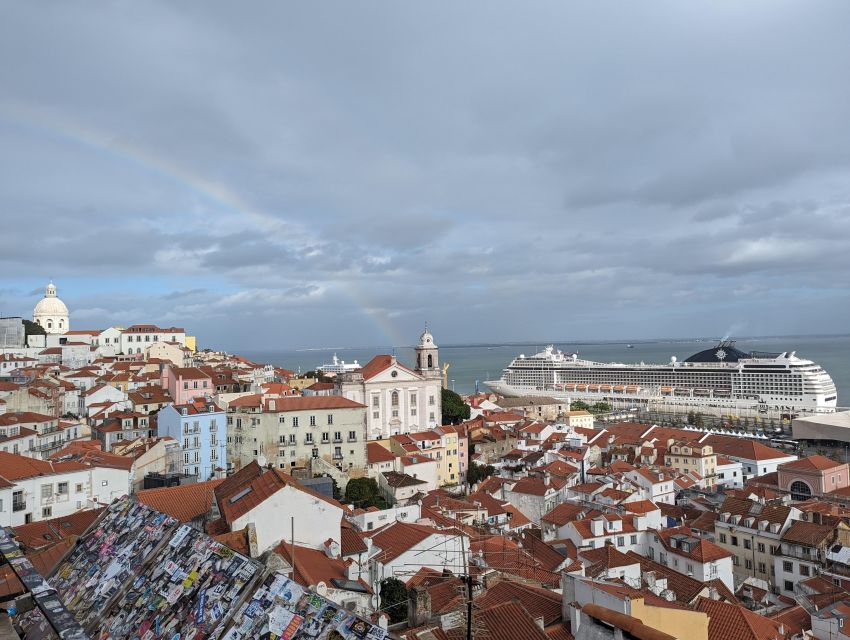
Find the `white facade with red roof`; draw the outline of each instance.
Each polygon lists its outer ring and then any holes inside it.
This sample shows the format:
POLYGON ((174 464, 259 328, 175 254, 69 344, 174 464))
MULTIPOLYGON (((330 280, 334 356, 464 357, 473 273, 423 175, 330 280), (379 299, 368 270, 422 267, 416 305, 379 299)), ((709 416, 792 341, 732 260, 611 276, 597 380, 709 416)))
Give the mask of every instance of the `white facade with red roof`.
POLYGON ((417 364, 412 368, 403 365, 392 355, 378 355, 359 370, 338 375, 336 381, 336 393, 349 399, 367 406, 367 429, 369 440, 383 439, 395 435, 431 429, 442 423, 441 401, 441 374, 438 358, 438 349, 427 329, 422 335, 416 349, 417 364))

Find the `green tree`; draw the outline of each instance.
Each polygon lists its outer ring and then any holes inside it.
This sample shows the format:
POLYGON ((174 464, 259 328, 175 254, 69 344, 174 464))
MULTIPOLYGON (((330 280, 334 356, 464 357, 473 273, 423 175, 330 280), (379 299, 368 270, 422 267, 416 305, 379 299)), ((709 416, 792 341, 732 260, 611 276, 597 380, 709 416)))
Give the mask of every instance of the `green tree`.
POLYGON ((46 335, 46 330, 39 324, 24 318, 22 322, 24 326, 25 337, 32 335, 46 335))
POLYGON ((578 411, 583 410, 589 410, 590 408, 589 404, 581 400, 574 400, 570 402, 570 409, 578 411))
POLYGON ((396 578, 391 577, 383 580, 380 584, 380 610, 384 612, 388 615, 390 624, 395 624, 407 620, 408 609, 407 605, 408 599, 408 594, 404 583, 396 578))
POLYGON ((611 411, 611 405, 605 402, 599 402, 594 403, 590 409, 591 412, 596 413, 607 413, 611 411))
POLYGON ((376 480, 372 478, 364 478, 351 479, 346 486, 345 495, 345 502, 353 505, 359 508, 367 508, 373 506, 380 508, 387 508, 386 502, 380 494, 376 480))
POLYGON ((689 411, 687 415, 687 422, 690 426, 695 424, 695 414, 693 411, 689 411))
POLYGON ((442 417, 442 424, 457 424, 470 418, 470 407, 463 400, 460 395, 449 389, 441 389, 442 417))
POLYGON ((491 465, 481 465, 473 462, 467 472, 467 481, 469 485, 473 485, 495 474, 495 468, 491 465))
POLYGON ((704 426, 704 420, 702 414, 698 413, 694 416, 694 420, 693 425, 696 427, 700 428, 704 426))

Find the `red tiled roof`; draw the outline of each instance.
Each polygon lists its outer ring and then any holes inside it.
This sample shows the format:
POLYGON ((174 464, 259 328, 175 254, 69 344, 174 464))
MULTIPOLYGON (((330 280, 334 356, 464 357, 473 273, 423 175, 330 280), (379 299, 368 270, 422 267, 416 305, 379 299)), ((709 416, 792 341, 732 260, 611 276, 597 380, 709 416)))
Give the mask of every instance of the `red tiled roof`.
POLYGON ((779 465, 780 470, 819 471, 828 470, 840 466, 844 466, 846 463, 837 462, 821 455, 815 455, 779 465))
POLYGON ((391 462, 395 460, 395 455, 377 442, 367 442, 367 459, 369 464, 375 464, 383 462, 391 462))
POLYGON ((836 528, 832 525, 824 525, 800 520, 796 520, 791 525, 781 537, 782 542, 790 542, 803 545, 818 546, 827 541, 833 534, 836 528))
POLYGON ((519 601, 533 618, 543 618, 543 625, 547 626, 562 620, 561 595, 548 589, 541 588, 507 579, 503 579, 489 585, 485 592, 475 599, 475 606, 485 609, 506 602, 519 601))
POLYGON ((38 460, 11 453, 0 451, 0 478, 9 481, 13 481, 40 476, 87 470, 89 466, 75 462, 55 462, 38 460))
POLYGON ((157 488, 138 491, 136 495, 140 502, 178 519, 183 523, 187 523, 208 513, 212 505, 215 488, 222 484, 223 480, 217 479, 204 482, 195 483, 172 487, 157 488))
POLYGON ((302 396, 275 398, 264 397, 263 401, 264 411, 276 412, 310 410, 329 409, 365 408, 365 405, 341 396, 329 395, 331 396, 302 396), (274 403, 274 408, 272 408, 272 403, 274 403))
POLYGON ((729 640, 733 638, 737 640, 784 640, 785 634, 780 632, 780 623, 750 611, 740 605, 717 601, 702 597, 696 602, 696 610, 706 613, 709 618, 708 640, 729 640))
POLYGON ((432 527, 400 521, 396 521, 378 531, 371 536, 373 544, 381 549, 381 553, 376 558, 381 562, 389 562, 433 535, 439 535, 448 533, 432 527))
POLYGON ((512 492, 538 496, 544 496, 548 491, 556 489, 551 485, 546 485, 542 479, 527 477, 517 481, 511 489, 512 492))
POLYGON ((549 522, 558 526, 563 526, 570 522, 585 516, 587 508, 571 503, 565 502, 559 504, 546 514, 541 517, 541 521, 549 522))
MULTIPOLYGON (((361 373, 365 381, 377 375, 388 368, 393 365, 394 357, 390 355, 377 355, 365 365, 361 368, 361 373)), ((395 361, 396 366, 414 375, 418 375, 415 372, 395 361)))
POLYGON ((682 526, 660 530, 656 530, 656 535, 668 551, 677 555, 690 558, 699 562, 704 563, 733 556, 731 552, 703 538, 699 538, 692 532, 690 528, 682 526), (691 546, 689 550, 685 551, 677 545, 675 548, 670 545, 670 538, 677 534, 683 534, 692 537, 697 538, 697 543, 691 546))
POLYGON ((71 536, 80 536, 94 521, 104 509, 99 507, 98 509, 84 510, 62 517, 52 518, 18 526, 13 529, 16 540, 26 549, 34 550, 55 544, 57 541, 65 539, 71 536))

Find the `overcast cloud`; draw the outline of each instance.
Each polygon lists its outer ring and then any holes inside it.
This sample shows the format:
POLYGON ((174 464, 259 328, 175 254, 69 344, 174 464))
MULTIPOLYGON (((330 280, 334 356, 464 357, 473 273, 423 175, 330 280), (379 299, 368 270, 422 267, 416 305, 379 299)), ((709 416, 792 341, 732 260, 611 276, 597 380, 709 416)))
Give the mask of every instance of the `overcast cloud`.
POLYGON ((847 332, 850 316, 850 81, 850 2, 563 2, 154 2, 0 2, 0 314, 28 316, 48 278, 54 279, 78 329, 145 321, 184 325, 206 345, 233 349, 412 342, 426 319, 440 342, 722 335, 731 326, 744 335, 847 332))

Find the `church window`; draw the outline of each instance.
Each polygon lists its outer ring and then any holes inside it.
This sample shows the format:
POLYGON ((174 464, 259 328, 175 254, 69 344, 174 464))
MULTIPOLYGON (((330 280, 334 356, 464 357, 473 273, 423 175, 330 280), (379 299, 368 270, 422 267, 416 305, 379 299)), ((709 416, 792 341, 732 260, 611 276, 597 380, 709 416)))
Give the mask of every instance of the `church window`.
POLYGON ((379 397, 376 395, 372 397, 372 406, 376 408, 379 407, 379 397))
POLYGON ((59 322, 59 329, 64 328, 64 321, 60 319, 59 322))
POLYGON ((434 395, 430 395, 429 398, 429 404, 430 406, 434 406, 435 404, 435 399, 434 395))
POLYGON ((427 357, 427 366, 429 369, 433 368, 433 357, 430 353, 427 357))
POLYGON ((399 404, 399 395, 397 391, 393 391, 391 395, 391 402, 392 406, 397 407, 399 404))
POLYGON ((417 394, 415 393, 411 393, 410 396, 410 406, 415 407, 417 404, 417 394))
POLYGON ((52 328, 52 321, 50 320, 48 320, 47 324, 47 328, 52 328))
POLYGON ((417 354, 417 369, 421 369, 421 354, 417 354))

